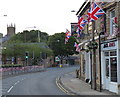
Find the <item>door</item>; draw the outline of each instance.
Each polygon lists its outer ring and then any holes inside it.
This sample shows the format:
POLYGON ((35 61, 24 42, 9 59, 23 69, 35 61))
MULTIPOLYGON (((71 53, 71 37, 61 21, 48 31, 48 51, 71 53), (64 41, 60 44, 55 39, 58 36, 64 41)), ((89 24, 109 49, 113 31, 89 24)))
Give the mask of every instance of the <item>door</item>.
POLYGON ((117 82, 117 57, 111 57, 110 59, 110 63, 111 69, 110 67, 111 71, 110 69, 111 73, 109 74, 111 75, 110 79, 111 77, 111 82, 117 82))

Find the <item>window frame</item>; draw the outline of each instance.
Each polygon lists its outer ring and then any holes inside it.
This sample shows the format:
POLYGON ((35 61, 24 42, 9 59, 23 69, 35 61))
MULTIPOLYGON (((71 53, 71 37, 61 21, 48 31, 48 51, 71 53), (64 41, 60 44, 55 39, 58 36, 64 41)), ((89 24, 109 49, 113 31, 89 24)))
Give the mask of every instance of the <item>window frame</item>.
POLYGON ((114 34, 113 33, 113 29, 115 29, 113 27, 115 26, 114 21, 115 15, 116 17, 115 13, 115 9, 112 9, 110 12, 110 35, 114 34), (114 17, 112 17, 112 13, 114 12, 114 17))

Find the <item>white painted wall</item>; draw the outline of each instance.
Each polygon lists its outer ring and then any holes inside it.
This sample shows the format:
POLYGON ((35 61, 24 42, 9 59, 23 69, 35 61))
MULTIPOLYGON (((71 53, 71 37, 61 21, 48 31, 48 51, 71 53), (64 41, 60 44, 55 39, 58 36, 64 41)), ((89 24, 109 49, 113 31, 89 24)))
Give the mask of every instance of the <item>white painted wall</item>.
POLYGON ((102 85, 103 87, 101 88, 105 89, 105 82, 106 84, 105 75, 105 58, 103 50, 101 53, 101 71, 102 75, 101 73, 102 77, 102 85))
POLYGON ((118 47, 117 45, 118 49, 117 47, 117 56, 118 54, 117 59, 117 64, 118 62, 117 66, 118 68, 117 69, 118 73, 117 71, 118 76, 117 74, 118 82, 119 85, 120 83, 120 40, 118 40, 117 43, 118 47))
POLYGON ((85 51, 85 79, 89 79, 89 53, 86 53, 85 51))

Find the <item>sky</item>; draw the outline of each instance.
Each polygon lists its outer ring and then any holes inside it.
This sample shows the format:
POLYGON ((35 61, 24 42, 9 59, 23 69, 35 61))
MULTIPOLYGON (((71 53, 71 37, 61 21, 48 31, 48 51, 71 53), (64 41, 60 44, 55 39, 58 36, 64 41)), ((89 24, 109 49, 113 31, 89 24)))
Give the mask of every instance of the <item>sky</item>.
POLYGON ((73 10, 78 11, 81 6, 85 0, 0 0, 0 33, 3 33, 3 35, 6 35, 7 31, 7 25, 11 25, 11 23, 16 25, 16 33, 21 32, 24 30, 32 30, 32 29, 36 30, 40 30, 40 31, 48 33, 49 35, 53 35, 55 33, 65 32, 67 30, 65 29, 71 30, 70 25, 70 23, 75 22, 77 22, 78 18, 77 20, 76 12, 71 12, 71 10, 73 10), (8 17, 4 17, 5 13, 7 16, 8 17), (36 28, 32 28, 35 26, 36 26, 36 28))

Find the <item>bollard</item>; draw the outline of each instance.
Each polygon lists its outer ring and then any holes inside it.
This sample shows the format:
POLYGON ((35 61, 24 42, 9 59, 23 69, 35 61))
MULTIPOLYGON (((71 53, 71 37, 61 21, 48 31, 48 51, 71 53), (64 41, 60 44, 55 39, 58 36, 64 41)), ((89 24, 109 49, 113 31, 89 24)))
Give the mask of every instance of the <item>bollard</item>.
POLYGON ((80 70, 76 69, 76 78, 80 77, 79 76, 79 71, 80 70))
POLYGON ((62 66, 62 64, 60 64, 60 69, 62 66))

